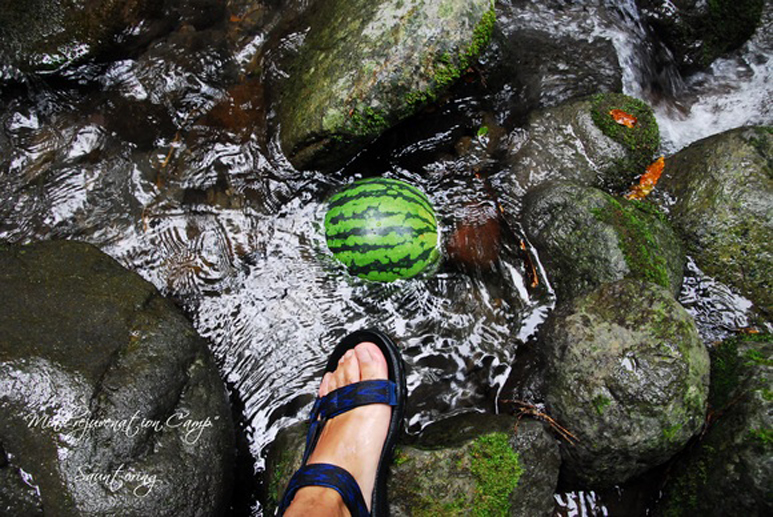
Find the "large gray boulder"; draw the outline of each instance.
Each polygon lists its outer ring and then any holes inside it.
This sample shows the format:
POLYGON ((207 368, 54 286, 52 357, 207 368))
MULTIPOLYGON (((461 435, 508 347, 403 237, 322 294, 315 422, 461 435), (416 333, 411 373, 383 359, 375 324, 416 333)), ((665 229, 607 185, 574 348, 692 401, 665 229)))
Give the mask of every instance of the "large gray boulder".
POLYGON ((677 453, 702 426, 706 410, 709 378, 709 357, 691 317, 664 288, 645 282, 626 279, 612 284, 605 284, 593 292, 558 307, 546 324, 541 340, 541 349, 546 361, 546 403, 551 415, 578 439, 575 445, 562 444, 562 452, 569 477, 592 486, 603 487, 619 484, 667 460, 677 453))
POLYGON ((688 254, 692 256, 702 271, 733 287, 752 300, 759 309, 769 317, 773 314, 773 217, 773 130, 769 128, 740 128, 699 141, 666 160, 665 168, 654 194, 667 209, 675 228, 685 242, 688 254))
POLYGON ((289 79, 282 84, 277 114, 282 149, 294 166, 301 168, 331 168, 341 165, 386 129, 415 112, 456 79, 488 43, 495 17, 492 0, 471 0, 463 2, 444 0, 333 0, 317 3, 311 14, 311 29, 288 69, 289 79))
POLYGON ((0 253, 0 289, 4 296, 0 316, 0 468, 0 513, 7 515, 202 515, 218 515, 229 503, 234 433, 226 391, 204 341, 198 336, 182 313, 169 301, 160 296, 153 286, 88 244, 61 241, 17 247, 3 247, 0 253))
POLYGON ((525 198, 522 219, 523 230, 538 251, 552 285, 560 299, 569 299, 594 289, 604 283, 616 281, 626 277, 638 278, 658 284, 677 294, 681 286, 685 259, 681 244, 670 227, 652 205, 615 198, 597 189, 564 182, 549 182, 530 192, 525 198))
POLYGON ((657 514, 671 516, 694 515, 739 515, 760 516, 773 514, 773 398, 770 390, 773 385, 773 336, 762 334, 731 338, 712 350, 712 374, 710 402, 714 417, 708 430, 699 442, 690 448, 684 460, 673 469, 657 514))

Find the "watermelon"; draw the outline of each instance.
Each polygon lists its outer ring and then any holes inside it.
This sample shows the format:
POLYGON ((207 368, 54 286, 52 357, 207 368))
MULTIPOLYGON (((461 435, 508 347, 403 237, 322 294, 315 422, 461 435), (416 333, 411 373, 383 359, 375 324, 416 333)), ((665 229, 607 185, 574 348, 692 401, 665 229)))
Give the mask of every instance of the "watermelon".
POLYGON ((423 192, 417 188, 403 181, 385 178, 371 178, 355 182, 347 188, 335 194, 330 200, 324 223, 327 244, 333 255, 345 265, 353 275, 373 281, 389 282, 402 278, 411 278, 436 262, 439 257, 437 223, 433 207, 423 192))

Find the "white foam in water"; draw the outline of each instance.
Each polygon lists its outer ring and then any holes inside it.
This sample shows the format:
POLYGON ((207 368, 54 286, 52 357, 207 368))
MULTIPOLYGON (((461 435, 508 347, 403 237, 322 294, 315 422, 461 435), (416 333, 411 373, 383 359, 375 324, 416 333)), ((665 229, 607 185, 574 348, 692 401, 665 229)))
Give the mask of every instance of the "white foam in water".
POLYGON ((615 46, 623 73, 623 92, 643 100, 652 106, 660 129, 662 152, 667 155, 672 154, 696 141, 737 127, 773 124, 772 96, 773 69, 770 65, 773 43, 769 28, 773 22, 773 9, 766 8, 758 30, 746 44, 728 56, 716 60, 706 71, 684 78, 674 77, 673 81, 681 86, 673 99, 657 99, 647 92, 651 75, 648 71, 649 48, 647 35, 634 2, 629 0, 606 5, 620 13, 620 27, 610 30, 609 36, 615 46))
POLYGON ((655 106, 655 113, 659 124, 663 151, 669 154, 677 151, 698 140, 738 127, 753 125, 770 125, 773 121, 773 112, 771 108, 771 84, 773 77, 773 69, 770 65, 770 52, 761 52, 755 42, 750 42, 737 57, 716 60, 708 72, 695 75, 687 82, 689 104, 686 113, 662 104, 655 106))

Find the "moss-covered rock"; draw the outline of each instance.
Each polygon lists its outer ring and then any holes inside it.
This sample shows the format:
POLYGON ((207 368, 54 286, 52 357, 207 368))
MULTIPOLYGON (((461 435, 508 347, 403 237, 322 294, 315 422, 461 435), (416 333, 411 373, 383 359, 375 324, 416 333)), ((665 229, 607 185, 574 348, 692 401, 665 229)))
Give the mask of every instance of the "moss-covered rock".
POLYGON ((770 317, 773 313, 773 249, 770 245, 773 241, 773 130, 769 128, 740 128, 699 141, 666 160, 664 171, 654 195, 667 208, 675 229, 685 241, 688 252, 704 272, 733 287, 752 300, 759 309, 770 317))
MULTIPOLYGON (((466 515, 549 515, 553 506, 552 495, 557 484, 560 460, 557 444, 540 422, 522 422, 515 433, 515 420, 511 417, 476 414, 459 416, 430 425, 417 439, 417 444, 398 446, 390 471, 389 490, 390 514, 395 516, 466 515)), ((280 432, 269 453, 267 463, 268 486, 267 511, 272 513, 294 471, 300 466, 305 441, 306 423, 300 423, 280 432)))
POLYGON ((535 112, 530 116, 527 127, 528 140, 509 157, 510 169, 491 178, 495 186, 505 198, 517 199, 541 184, 551 180, 569 180, 585 186, 603 186, 616 191, 621 191, 646 169, 659 145, 659 131, 651 109, 636 99, 616 94, 604 94, 563 104, 559 106, 535 112), (610 109, 621 109, 625 107, 640 120, 634 128, 619 127, 629 131, 621 131, 608 113, 610 109))
POLYGON ((684 71, 689 72, 705 68, 718 57, 727 52, 739 47, 750 38, 760 23, 764 0, 711 0, 704 2, 693 0, 682 0, 675 2, 665 2, 658 0, 637 0, 643 16, 670 49, 678 66, 684 71))
POLYGON ((770 515, 773 510, 773 390, 773 336, 764 334, 731 338, 712 350, 711 389, 710 403, 713 417, 710 427, 701 440, 689 449, 684 459, 674 468, 666 486, 658 514, 670 517, 677 517, 702 514, 711 515, 770 515))
POLYGON ((605 135, 624 145, 629 152, 628 160, 621 165, 623 170, 641 174, 651 162, 660 145, 659 129, 653 111, 647 104, 640 100, 623 94, 613 93, 596 95, 593 99, 591 111, 594 123, 600 128, 605 135), (613 113, 614 109, 636 117, 632 127, 619 123, 613 113))
POLYGON ((630 277, 649 281, 678 293, 682 282, 685 257, 680 243, 664 218, 652 204, 615 198, 597 189, 564 182, 550 182, 530 192, 525 199, 522 217, 523 227, 532 244, 537 248, 550 280, 560 299, 567 299, 586 293, 604 283, 630 277))
POLYGON ((282 85, 278 109, 281 146, 292 163, 299 168, 329 168, 343 164, 355 153, 389 127, 415 112, 458 78, 487 44, 495 21, 493 2, 489 0, 474 0, 463 2, 448 0, 336 0, 317 4, 313 12, 311 28, 297 56, 290 65, 289 79, 282 85))
POLYGON ((228 508, 233 465, 234 433, 226 392, 208 348, 178 308, 158 294, 153 286, 92 246, 82 243, 61 241, 18 247, 0 247, 0 288, 6 301, 0 313, 0 455, 0 513, 7 515, 34 515, 40 507, 48 515, 219 515, 228 508))
POLYGON ((576 445, 562 444, 562 452, 569 477, 594 486, 609 486, 621 483, 667 460, 680 450, 704 423, 709 384, 709 358, 692 319, 667 290, 647 282, 626 279, 610 284, 605 284, 591 293, 559 306, 546 324, 541 340, 541 350, 546 360, 546 401, 552 416, 578 438, 576 445))

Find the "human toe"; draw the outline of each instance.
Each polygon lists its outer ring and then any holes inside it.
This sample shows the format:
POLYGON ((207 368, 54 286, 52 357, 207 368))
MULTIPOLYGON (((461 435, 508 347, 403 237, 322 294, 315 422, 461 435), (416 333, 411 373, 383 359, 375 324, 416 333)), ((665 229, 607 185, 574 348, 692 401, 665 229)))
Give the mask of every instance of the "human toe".
POLYGON ((354 350, 359 363, 360 375, 361 379, 384 379, 388 378, 388 369, 385 357, 377 345, 370 342, 364 342, 357 345, 354 350))

